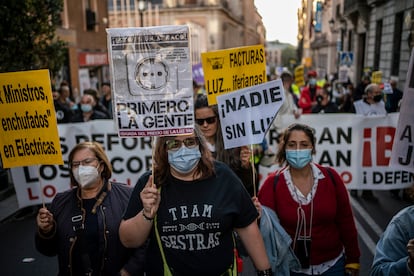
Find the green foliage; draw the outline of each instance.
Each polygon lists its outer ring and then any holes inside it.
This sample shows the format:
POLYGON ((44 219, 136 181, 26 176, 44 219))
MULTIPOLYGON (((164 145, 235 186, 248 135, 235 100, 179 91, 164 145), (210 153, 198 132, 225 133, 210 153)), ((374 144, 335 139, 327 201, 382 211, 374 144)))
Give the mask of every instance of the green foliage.
POLYGON ((6 72, 41 69, 49 69, 52 75, 60 69, 64 62, 67 50, 66 43, 56 38, 56 29, 61 20, 60 15, 63 8, 63 0, 0 0, 0 72, 6 72))
MULTIPOLYGON (((291 70, 294 68, 292 60, 296 60, 297 62, 297 55, 296 48, 292 46, 288 46, 282 50, 282 66, 285 67, 289 68, 291 70)), ((298 62, 295 63, 298 64, 298 62)))

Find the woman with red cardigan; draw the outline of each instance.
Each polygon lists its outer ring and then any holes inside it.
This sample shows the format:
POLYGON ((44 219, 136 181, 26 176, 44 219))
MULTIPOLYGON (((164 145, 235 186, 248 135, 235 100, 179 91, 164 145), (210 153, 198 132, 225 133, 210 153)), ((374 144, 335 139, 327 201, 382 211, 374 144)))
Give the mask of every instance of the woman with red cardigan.
POLYGON ((277 158, 280 165, 287 163, 283 169, 273 174, 269 175, 263 184, 258 194, 259 201, 276 212, 282 226, 292 238, 292 248, 301 263, 302 268, 296 271, 291 271, 291 275, 346 275, 359 275, 359 261, 360 253, 357 232, 347 190, 340 176, 334 169, 325 167, 312 162, 312 156, 315 152, 315 141, 314 130, 305 124, 293 124, 287 128, 281 137, 277 158))

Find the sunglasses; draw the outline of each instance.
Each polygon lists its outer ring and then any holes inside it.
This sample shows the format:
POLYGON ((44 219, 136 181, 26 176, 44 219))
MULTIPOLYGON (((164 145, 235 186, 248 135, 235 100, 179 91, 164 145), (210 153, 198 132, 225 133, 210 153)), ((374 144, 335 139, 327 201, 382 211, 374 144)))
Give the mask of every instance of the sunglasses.
POLYGON ((198 125, 204 125, 204 122, 207 122, 207 124, 211 124, 216 123, 216 121, 217 117, 215 116, 211 117, 209 117, 201 119, 197 119, 195 120, 198 125))
POLYGON ((185 147, 192 149, 191 148, 196 148, 199 144, 199 141, 197 137, 190 137, 183 140, 178 140, 174 139, 168 140, 166 142, 167 150, 170 151, 175 151, 179 150, 182 146, 184 143, 185 147))

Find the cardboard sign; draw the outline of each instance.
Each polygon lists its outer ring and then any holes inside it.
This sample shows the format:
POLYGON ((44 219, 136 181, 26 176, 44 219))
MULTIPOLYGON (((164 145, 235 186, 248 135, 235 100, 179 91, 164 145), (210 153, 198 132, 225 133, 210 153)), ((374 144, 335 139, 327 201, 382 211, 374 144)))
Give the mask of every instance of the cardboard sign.
POLYGON ((208 104, 213 105, 217 103, 217 97, 230 92, 248 87, 257 85, 266 82, 267 78, 266 73, 266 68, 265 51, 263 45, 257 45, 255 46, 241 47, 205 53, 202 53, 202 64, 205 82, 205 87, 208 99, 208 104))
POLYGON ((50 78, 48 70, 35 70, 33 71, 26 71, 0 74, 0 106, 1 128, 0 142, 2 146, 1 151, 2 164, 4 168, 43 164, 63 164, 59 140, 56 117, 53 101, 50 78))
POLYGON ((194 124, 192 70, 189 47, 189 31, 188 26, 156 26, 158 27, 134 28, 121 28, 107 29, 113 92, 114 96, 115 119, 118 127, 118 134, 122 137, 156 136, 192 133, 194 124))
POLYGON ((221 127, 224 141, 224 145, 226 149, 247 145, 258 144, 262 142, 268 129, 281 106, 284 101, 284 90, 282 81, 279 79, 270 82, 236 91, 232 93, 222 95, 217 97, 221 127))

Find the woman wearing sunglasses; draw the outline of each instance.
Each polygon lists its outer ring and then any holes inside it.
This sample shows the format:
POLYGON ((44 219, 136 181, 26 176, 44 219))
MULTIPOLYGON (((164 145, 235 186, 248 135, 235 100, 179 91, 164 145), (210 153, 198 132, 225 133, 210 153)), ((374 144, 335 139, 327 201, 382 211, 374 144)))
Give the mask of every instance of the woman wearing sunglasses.
POLYGON ((210 106, 209 107, 206 95, 203 94, 198 96, 195 102, 194 108, 195 112, 195 121, 206 138, 208 148, 216 160, 226 163, 236 174, 240 178, 251 197, 255 196, 255 192, 258 182, 258 177, 255 172, 253 165, 253 168, 250 161, 251 157, 251 152, 247 146, 225 150, 219 119, 218 110, 216 105, 210 106))
POLYGON ((120 227, 121 242, 128 247, 138 247, 148 241, 146 269, 146 275, 218 275, 237 275, 234 250, 233 230, 238 232, 253 260, 258 271, 256 275, 271 275, 270 266, 256 221, 257 212, 248 194, 235 174, 225 164, 213 160, 205 140, 197 126, 194 133, 181 136, 169 136, 157 138, 153 160, 154 171, 142 175, 137 183, 120 227))
MULTIPOLYGON (((250 162, 251 158, 251 152, 247 146, 228 149, 224 149, 224 143, 219 118, 217 105, 208 106, 207 96, 203 94, 197 97, 194 105, 195 113, 195 122, 200 128, 206 138, 208 148, 216 160, 226 163, 236 174, 240 179, 251 197, 256 207, 260 218, 261 212, 261 207, 255 192, 258 186, 259 179, 255 169, 250 162)), ((236 234, 237 246, 239 253, 243 259, 243 270, 241 275, 251 275, 252 271, 254 268, 248 255, 236 234)))

